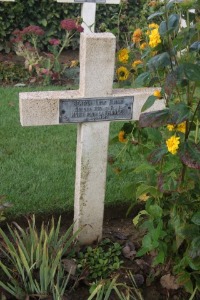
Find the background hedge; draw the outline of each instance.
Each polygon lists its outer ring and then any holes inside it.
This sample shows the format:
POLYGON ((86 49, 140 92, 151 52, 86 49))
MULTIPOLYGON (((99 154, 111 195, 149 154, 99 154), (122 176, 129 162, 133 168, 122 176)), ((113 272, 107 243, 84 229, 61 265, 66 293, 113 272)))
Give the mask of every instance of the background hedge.
MULTIPOLYGON (((81 8, 81 4, 68 4, 58 3, 54 0, 17 0, 14 2, 0 2, 0 51, 3 50, 9 52, 11 47, 10 38, 12 33, 16 28, 21 29, 30 25, 39 25, 45 30, 46 36, 43 40, 43 45, 47 44, 48 40, 52 37, 62 38, 62 32, 60 28, 60 21, 67 18, 75 18, 80 16, 81 8)), ((97 6, 96 25, 96 32, 103 31, 112 31, 118 38, 120 40, 124 39, 124 34, 128 35, 129 28, 138 14, 143 4, 136 1, 138 0, 128 0, 128 2, 124 2, 120 5, 106 5, 102 4, 97 6)), ((78 40, 77 38, 73 40, 71 47, 76 48, 78 40)))

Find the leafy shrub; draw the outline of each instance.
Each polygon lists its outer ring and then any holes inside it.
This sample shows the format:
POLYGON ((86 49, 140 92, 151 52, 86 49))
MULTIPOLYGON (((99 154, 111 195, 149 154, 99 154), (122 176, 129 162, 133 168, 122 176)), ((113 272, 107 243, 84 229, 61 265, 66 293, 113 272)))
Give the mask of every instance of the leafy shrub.
POLYGON ((0 82, 7 83, 9 84, 14 82, 18 82, 21 80, 26 80, 29 76, 28 72, 22 65, 13 63, 13 62, 8 61, 6 62, 1 62, 0 65, 0 82))
POLYGON ((8 226, 10 238, 7 235, 1 228, 0 231, 0 235, 3 241, 0 246, 1 256, 4 255, 6 259, 6 263, 3 263, 3 260, 0 261, 0 267, 7 279, 6 281, 0 281, 0 286, 6 291, 17 299, 27 299, 28 296, 33 296, 42 299, 51 295, 54 300, 62 299, 61 297, 64 295, 69 279, 70 274, 66 274, 62 262, 62 257, 67 254, 74 241, 76 234, 72 236, 72 226, 67 230, 65 234, 60 236, 60 224, 61 220, 60 217, 56 226, 52 217, 51 223, 46 226, 42 223, 40 230, 36 229, 35 219, 34 215, 28 223, 28 228, 24 229, 17 224, 15 224, 15 230, 8 226))
MULTIPOLYGON (((62 53, 64 49, 70 42, 74 35, 78 32, 82 32, 83 30, 82 26, 78 22, 78 20, 70 19, 61 20, 60 27, 64 30, 65 34, 62 41, 58 39, 53 39, 49 40, 48 51, 44 53, 40 52, 41 44, 42 37, 45 38, 45 31, 40 27, 35 25, 31 25, 27 27, 23 28, 23 30, 16 29, 13 33, 13 37, 12 40, 16 54, 24 58, 25 68, 28 69, 29 73, 33 75, 37 75, 37 79, 42 80, 48 85, 51 81, 59 80, 62 75, 66 74, 65 69, 69 66, 66 64, 60 64, 59 58, 62 53)), ((74 62, 76 66, 76 61, 74 61, 74 62)))
POLYGON ((108 278, 108 276, 116 270, 120 268, 122 261, 120 261, 121 250, 121 246, 117 243, 111 243, 109 239, 108 239, 101 241, 100 245, 94 248, 90 246, 88 246, 84 252, 80 252, 78 255, 77 262, 78 269, 80 273, 84 271, 84 270, 88 270, 89 273, 88 278, 91 280, 102 278, 108 278))
MULTIPOLYGON (((47 33, 46 37, 42 41, 43 46, 47 45, 49 39, 54 38, 62 39, 64 37, 59 25, 61 20, 68 18, 75 18, 80 16, 81 8, 81 4, 69 4, 57 3, 56 1, 42 0, 17 0, 14 2, 1 2, 0 7, 0 51, 3 49, 8 52, 11 48, 10 39, 12 32, 16 29, 21 29, 31 25, 41 26, 47 33)), ((135 0, 128 0, 130 1, 119 5, 97 5, 96 27, 96 31, 103 31, 107 30, 112 31, 119 36, 123 35, 123 40, 127 34, 129 25, 134 23, 134 19, 139 12, 143 2, 140 3, 135 0)), ((78 40, 75 36, 72 40, 70 45, 74 48, 78 48, 78 40)))
POLYGON ((131 172, 135 174, 135 181, 131 183, 131 192, 136 201, 144 201, 145 207, 134 220, 134 224, 139 225, 146 231, 140 251, 136 255, 141 256, 152 251, 156 253, 153 264, 155 265, 170 262, 180 284, 184 284, 185 289, 193 295, 200 289, 200 257, 198 249, 199 245, 199 216, 200 190, 199 183, 200 157, 199 136, 200 124, 200 99, 199 95, 200 77, 199 38, 200 27, 198 19, 190 12, 191 8, 199 7, 196 0, 179 2, 166 1, 148 18, 149 24, 145 24, 140 28, 135 28, 132 38, 133 45, 129 48, 125 47, 117 54, 121 65, 120 81, 126 83, 127 71, 130 77, 128 67, 131 63, 135 75, 130 84, 137 86, 154 86, 155 90, 142 107, 139 122, 125 123, 119 133, 118 138, 126 150, 135 152, 137 147, 137 154, 140 158, 140 163, 136 162, 134 167, 125 173, 131 172), (167 107, 162 110, 151 112, 146 112, 154 103, 164 98, 167 107), (187 26, 183 28, 180 21, 180 16, 185 16, 187 26))

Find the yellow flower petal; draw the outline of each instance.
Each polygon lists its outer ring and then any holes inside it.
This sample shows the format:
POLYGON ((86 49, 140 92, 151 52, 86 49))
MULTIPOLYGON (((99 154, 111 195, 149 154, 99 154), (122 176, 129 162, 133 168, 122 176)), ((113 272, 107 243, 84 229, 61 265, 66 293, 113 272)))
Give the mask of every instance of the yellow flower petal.
POLYGON ((173 136, 166 141, 166 144, 169 152, 174 155, 175 154, 176 154, 179 147, 180 141, 180 137, 178 137, 174 135, 175 136, 173 136))
POLYGON ((159 99, 163 98, 162 97, 160 90, 155 90, 153 94, 153 95, 159 99))
POLYGON ((128 49, 124 48, 120 50, 118 54, 118 60, 123 63, 127 63, 129 57, 129 53, 128 49))
POLYGON ((127 139, 125 137, 125 131, 120 131, 118 135, 118 140, 122 143, 128 142, 127 141, 127 139))

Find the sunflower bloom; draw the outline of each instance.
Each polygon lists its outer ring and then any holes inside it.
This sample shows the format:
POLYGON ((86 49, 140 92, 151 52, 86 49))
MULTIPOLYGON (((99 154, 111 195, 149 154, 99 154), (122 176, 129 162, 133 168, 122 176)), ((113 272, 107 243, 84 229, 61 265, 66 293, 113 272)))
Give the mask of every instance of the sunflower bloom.
POLYGON ((148 46, 148 43, 144 42, 140 45, 140 49, 143 50, 148 46))
POLYGON ((160 35, 157 27, 156 29, 154 29, 152 30, 150 35, 149 36, 150 42, 149 40, 149 45, 151 48, 155 48, 157 45, 161 43, 161 40, 160 35))
POLYGON ((166 141, 166 144, 169 152, 174 155, 175 154, 176 154, 179 147, 180 141, 180 137, 178 137, 174 135, 175 136, 173 136, 166 141))
POLYGON ((127 63, 129 57, 129 53, 128 49, 124 48, 120 50, 118 56, 118 60, 123 63, 127 63))
POLYGON ((132 67, 135 68, 137 67, 137 65, 144 63, 140 60, 136 60, 132 63, 132 67))
POLYGON ((122 143, 128 142, 127 141, 127 139, 125 137, 125 131, 120 131, 118 134, 118 140, 122 143))
POLYGON ((135 30, 132 37, 132 41, 135 43, 139 43, 141 41, 142 35, 142 30, 139 28, 135 30))
POLYGON ((186 121, 183 122, 177 125, 177 131, 184 133, 186 132, 186 121))
POLYGON ((129 73, 128 69, 125 67, 122 66, 118 68, 116 72, 117 72, 118 80, 120 81, 124 81, 128 79, 129 73))
POLYGON ((153 95, 159 99, 163 98, 162 97, 161 92, 159 90, 155 90, 153 94, 153 95))

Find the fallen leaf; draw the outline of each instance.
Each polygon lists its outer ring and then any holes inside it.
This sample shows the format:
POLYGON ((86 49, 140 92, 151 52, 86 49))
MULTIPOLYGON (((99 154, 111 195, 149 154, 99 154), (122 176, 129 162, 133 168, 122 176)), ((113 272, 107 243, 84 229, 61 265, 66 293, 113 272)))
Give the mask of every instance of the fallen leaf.
POLYGON ((163 275, 160 280, 160 282, 163 288, 175 290, 179 289, 181 287, 177 284, 176 279, 176 277, 170 274, 165 274, 167 275, 163 275))

